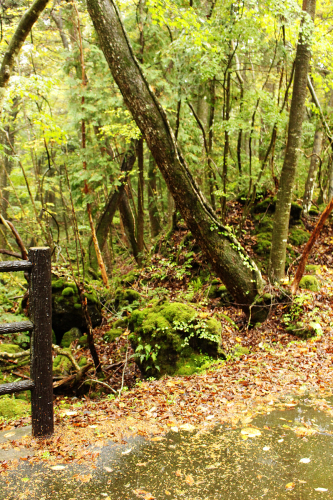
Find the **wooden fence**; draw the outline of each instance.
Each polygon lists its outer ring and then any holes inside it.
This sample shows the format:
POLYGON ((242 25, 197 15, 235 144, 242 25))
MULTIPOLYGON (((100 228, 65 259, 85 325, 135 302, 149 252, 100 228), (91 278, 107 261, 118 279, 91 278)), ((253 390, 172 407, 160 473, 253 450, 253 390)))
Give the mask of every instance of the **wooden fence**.
POLYGON ((29 288, 29 301, 30 321, 5 324, 0 324, 0 334, 14 333, 26 331, 31 331, 31 351, 30 380, 23 381, 6 384, 0 384, 0 395, 9 394, 27 390, 31 390, 32 433, 35 437, 49 436, 54 433, 53 402, 52 369, 52 303, 51 280, 51 252, 49 247, 38 247, 29 249, 29 261, 12 261, 0 262, 0 272, 24 271, 30 273, 29 288))

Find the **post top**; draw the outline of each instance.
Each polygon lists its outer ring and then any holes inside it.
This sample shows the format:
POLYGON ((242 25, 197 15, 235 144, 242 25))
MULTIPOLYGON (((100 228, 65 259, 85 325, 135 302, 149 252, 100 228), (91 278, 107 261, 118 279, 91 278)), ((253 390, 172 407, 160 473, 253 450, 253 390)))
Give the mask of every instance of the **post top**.
POLYGON ((47 246, 48 247, 30 247, 29 250, 48 250, 51 248, 47 246))

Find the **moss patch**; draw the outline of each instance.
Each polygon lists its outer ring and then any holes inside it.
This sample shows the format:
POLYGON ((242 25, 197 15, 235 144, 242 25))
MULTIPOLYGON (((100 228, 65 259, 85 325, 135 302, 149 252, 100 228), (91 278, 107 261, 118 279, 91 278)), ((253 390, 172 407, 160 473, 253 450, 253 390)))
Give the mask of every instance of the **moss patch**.
POLYGON ((295 228, 290 231, 288 239, 291 244, 295 246, 300 246, 307 242, 310 236, 310 234, 306 231, 301 228, 295 228))
POLYGON ((12 353, 17 353, 23 351, 23 350, 19 345, 11 344, 0 344, 0 352, 4 352, 14 354, 12 353))
POLYGON ((116 290, 114 304, 116 309, 120 309, 125 307, 131 304, 132 306, 135 302, 139 307, 139 302, 141 298, 141 297, 140 293, 135 290, 131 289, 125 289, 119 288, 116 290))
POLYGON ((0 398, 0 417, 8 419, 16 419, 21 417, 26 414, 30 413, 30 405, 25 401, 18 399, 13 399, 12 397, 4 396, 0 398))
POLYGON ((107 342, 112 342, 122 335, 123 331, 124 330, 117 328, 113 328, 115 329, 111 329, 107 332, 105 334, 103 337, 103 339, 107 342))
POLYGON ((299 288, 304 289, 310 290, 311 291, 316 292, 320 290, 320 284, 316 276, 310 275, 306 275, 301 278, 299 285, 299 288))
POLYGON ((221 340, 221 323, 214 318, 202 318, 193 307, 185 304, 174 302, 134 311, 129 319, 129 326, 133 333, 129 337, 136 354, 136 360, 142 372, 150 376, 159 376, 165 374, 174 374, 179 372, 180 366, 190 365, 189 370, 196 370, 198 366, 198 360, 197 356, 207 354, 215 358, 224 356, 220 348, 221 340))
POLYGON ((80 338, 81 336, 81 331, 77 328, 73 327, 75 328, 71 328, 68 332, 65 332, 61 341, 61 347, 67 348, 70 347, 71 343, 80 338))
MULTIPOLYGON (((70 360, 65 356, 61 355, 57 355, 54 360, 53 363, 53 372, 56 374, 65 375, 69 374, 72 364, 70 360)), ((64 349, 69 353, 70 353, 70 349, 64 349)))

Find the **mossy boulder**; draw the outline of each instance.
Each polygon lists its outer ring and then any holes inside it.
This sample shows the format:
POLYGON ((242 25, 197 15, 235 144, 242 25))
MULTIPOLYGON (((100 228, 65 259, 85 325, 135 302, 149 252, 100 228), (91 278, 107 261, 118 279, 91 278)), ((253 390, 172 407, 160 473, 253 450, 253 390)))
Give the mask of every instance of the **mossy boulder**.
MULTIPOLYGON (((267 214, 271 214, 275 212, 277 197, 270 196, 266 198, 262 201, 254 206, 252 210, 253 214, 261 214, 265 213, 267 214)), ((300 221, 302 212, 302 206, 295 202, 291 202, 290 221, 290 225, 296 224, 300 221)))
MULTIPOLYGON (((84 330, 86 326, 83 314, 76 284, 65 280, 64 278, 52 280, 52 327, 56 336, 57 343, 59 343, 66 332, 75 327, 84 330)), ((101 307, 96 294, 91 286, 85 294, 87 301, 88 309, 92 322, 93 327, 99 326, 102 320, 101 307)))
POLYGON ((320 214, 320 210, 316 207, 313 205, 312 205, 309 210, 309 212, 308 210, 309 215, 314 216, 318 216, 320 214))
POLYGON ((308 232, 301 228, 294 228, 290 231, 288 239, 291 244, 295 246, 300 246, 307 242, 310 236, 308 232))
POLYGON ((143 373, 149 376, 160 376, 164 374, 175 374, 179 368, 179 363, 183 364, 182 360, 188 360, 195 355, 206 354, 215 358, 224 356, 221 350, 221 323, 215 319, 203 317, 192 307, 182 303, 175 302, 158 305, 140 310, 134 310, 129 319, 129 327, 133 333, 129 337, 136 354, 136 361, 143 373))
POLYGON ((135 290, 130 288, 126 289, 119 288, 116 290, 114 304, 114 305, 117 311, 118 310, 125 307, 129 305, 137 306, 138 308, 141 297, 140 293, 135 290))
POLYGON ((122 277, 120 282, 126 286, 134 284, 137 281, 140 274, 138 271, 134 270, 133 270, 122 276, 122 277))
POLYGON ((119 328, 114 328, 112 329, 111 329, 107 332, 104 334, 103 338, 106 342, 110 342, 110 343, 114 341, 123 334, 123 330, 119 328))
POLYGON ((30 413, 30 408, 31 408, 30 404, 26 401, 19 399, 14 399, 9 396, 4 396, 0 398, 0 417, 2 417, 9 420, 21 418, 23 416, 30 413))
MULTIPOLYGON (((57 355, 54 360, 53 363, 53 373, 57 375, 68 375, 72 367, 72 364, 70 360, 66 356, 62 355, 57 355)), ((69 353, 71 352, 69 348, 67 348, 63 349, 69 353)))
POLYGON ((320 289, 320 284, 316 276, 312 275, 306 275, 301 278, 299 285, 299 289, 306 289, 314 292, 318 292, 320 289))
POLYGON ((61 347, 67 348, 70 347, 71 343, 80 338, 82 335, 81 331, 78 328, 74 327, 67 332, 65 332, 60 343, 61 347))

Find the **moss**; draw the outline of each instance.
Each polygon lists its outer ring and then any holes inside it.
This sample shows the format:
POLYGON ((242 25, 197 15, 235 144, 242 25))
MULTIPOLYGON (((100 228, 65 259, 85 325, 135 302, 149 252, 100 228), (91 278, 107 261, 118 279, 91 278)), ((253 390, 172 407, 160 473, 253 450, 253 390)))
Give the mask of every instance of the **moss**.
POLYGON ((180 376, 189 376, 193 374, 201 371, 202 367, 207 361, 207 356, 205 355, 197 354, 193 353, 190 357, 186 358, 181 358, 177 363, 176 368, 173 374, 180 376))
POLYGON ((75 283, 73 282, 69 282, 68 284, 67 282, 67 287, 71 287, 73 289, 74 293, 74 294, 78 294, 78 289, 75 283))
POLYGON ((114 303, 116 309, 119 309, 124 307, 135 302, 139 302, 141 298, 141 297, 140 293, 135 290, 131 289, 125 289, 119 288, 116 290, 114 303))
MULTIPOLYGON (((62 355, 57 355, 54 360, 53 363, 53 372, 59 374, 64 375, 68 374, 72 366, 71 362, 66 356, 62 355)), ((69 353, 71 353, 70 349, 64 349, 69 353)))
POLYGON ((62 296, 66 297, 74 295, 74 291, 72 287, 67 286, 67 287, 62 290, 62 296))
POLYGON ((322 334, 322 329, 319 323, 311 322, 308 324, 303 324, 302 322, 298 322, 295 324, 289 325, 286 329, 288 332, 300 338, 305 339, 311 338, 322 334))
MULTIPOLYGON (((137 354, 137 362, 141 370, 149 376, 159 376, 166 373, 171 374, 176 373, 180 366, 184 365, 182 360, 186 359, 188 364, 188 359, 205 353, 215 357, 224 356, 220 350, 221 336, 221 323, 214 318, 201 318, 192 306, 175 302, 168 303, 134 311, 129 319, 129 326, 133 333, 129 337, 131 343, 137 354), (156 361, 152 359, 151 355, 156 356, 156 361)), ((193 367, 188 369, 191 371, 193 367)))
POLYGON ((75 303, 74 305, 74 309, 79 310, 83 309, 82 308, 80 303, 75 303))
POLYGON ((254 206, 253 211, 255 213, 274 213, 277 199, 276 195, 275 197, 270 196, 254 206))
POLYGON ((86 365, 87 365, 87 358, 83 356, 79 358, 78 364, 81 368, 82 367, 86 365))
POLYGON ((19 345, 11 344, 0 344, 0 352, 13 353, 17 353, 23 351, 23 350, 19 345))
POLYGON ((320 290, 320 284, 316 276, 310 275, 306 275, 301 278, 299 285, 299 288, 304 289, 310 290, 311 291, 316 292, 320 290))
POLYGON ((300 246, 307 242, 310 236, 310 234, 306 231, 300 228, 295 228, 291 230, 289 234, 289 238, 288 238, 290 243, 295 246, 300 246))
POLYGON ((65 284, 65 281, 62 279, 58 279, 56 280, 52 280, 52 291, 60 290, 60 289, 64 288, 65 284))
POLYGON ((308 215, 316 216, 320 214, 320 212, 318 208, 312 205, 308 213, 310 214, 308 215))
POLYGON ((132 270, 122 277, 121 282, 122 284, 126 284, 130 285, 136 282, 139 276, 139 272, 134 270, 132 270))
POLYGON ((120 337, 122 335, 123 331, 122 329, 118 329, 114 328, 115 329, 111 329, 107 332, 105 334, 103 337, 103 338, 106 342, 110 342, 110 343, 116 340, 116 338, 120 337))
POLYGON ((309 264, 311 265, 306 265, 305 269, 307 273, 312 274, 316 274, 317 271, 321 269, 321 266, 319 265, 313 265, 309 264))
POLYGON ((77 328, 73 327, 75 328, 73 328, 64 334, 60 344, 63 347, 68 348, 71 344, 72 342, 81 337, 81 331, 77 328))
POLYGON ((271 247, 271 237, 272 237, 271 233, 265 232, 267 233, 261 233, 256 236, 257 242, 255 246, 254 247, 254 251, 259 255, 260 255, 268 257, 271 247))
POLYGON ((10 397, 5 396, 0 398, 0 417, 8 419, 17 419, 21 417, 30 412, 30 404, 22 400, 18 399, 13 399, 10 397))
POLYGON ((113 328, 125 328, 127 326, 128 320, 127 318, 122 318, 113 323, 113 328))
POLYGON ((86 335, 84 335, 80 337, 79 340, 79 344, 82 346, 84 346, 88 344, 88 336, 86 335))
POLYGON ((93 304, 99 304, 99 301, 95 291, 91 291, 88 293, 86 292, 82 295, 87 298, 87 301, 93 304))

